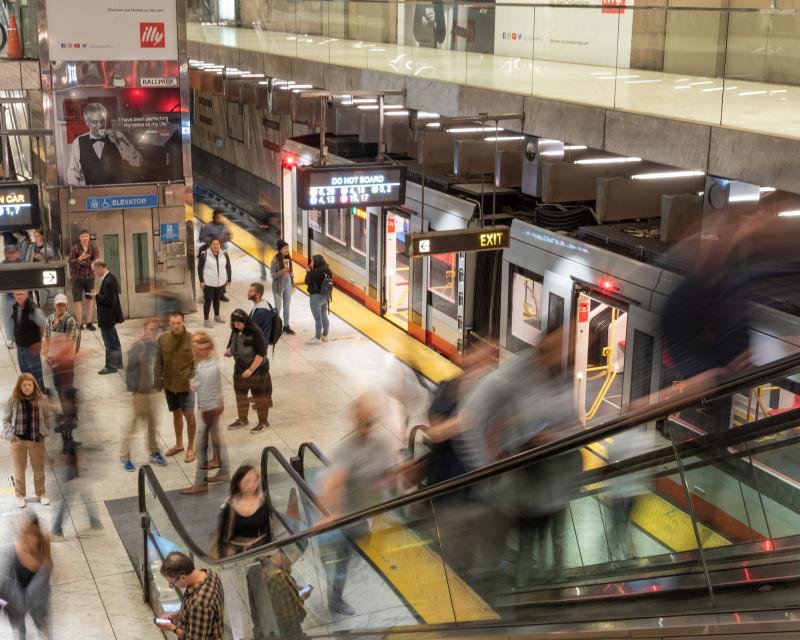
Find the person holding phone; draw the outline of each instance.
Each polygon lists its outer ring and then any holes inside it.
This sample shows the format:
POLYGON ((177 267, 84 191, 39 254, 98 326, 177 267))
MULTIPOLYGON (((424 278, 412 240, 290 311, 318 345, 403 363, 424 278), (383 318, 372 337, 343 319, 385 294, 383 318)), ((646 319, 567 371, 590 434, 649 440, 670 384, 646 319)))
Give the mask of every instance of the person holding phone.
POLYGON ((93 262, 99 258, 99 250, 96 244, 92 242, 90 232, 84 228, 79 235, 79 241, 71 247, 68 259, 70 270, 74 308, 74 316, 81 328, 95 331, 95 326, 91 323, 94 311, 94 298, 90 294, 95 285, 95 276, 92 266, 93 262))
POLYGON ((167 581, 170 587, 179 589, 182 593, 182 601, 180 609, 177 613, 166 613, 161 617, 154 619, 155 624, 162 630, 173 632, 180 640, 221 640, 224 636, 224 597, 222 583, 215 571, 196 568, 191 558, 184 554, 176 551, 168 554, 162 563, 160 573, 167 581))
POLYGON ((283 333, 294 336, 295 332, 290 328, 290 304, 294 286, 293 264, 289 245, 284 239, 279 239, 277 243, 277 251, 270 264, 270 272, 275 308, 279 315, 283 309, 283 333))

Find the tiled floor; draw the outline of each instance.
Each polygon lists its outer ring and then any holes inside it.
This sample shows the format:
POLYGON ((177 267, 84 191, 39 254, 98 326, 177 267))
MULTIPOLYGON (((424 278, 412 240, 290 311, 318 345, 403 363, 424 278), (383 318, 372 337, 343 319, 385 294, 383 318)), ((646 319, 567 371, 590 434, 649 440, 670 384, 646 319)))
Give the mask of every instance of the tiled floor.
MULTIPOLYGON (((78 376, 81 399, 78 438, 85 443, 81 462, 90 499, 96 503, 106 527, 101 536, 77 539, 75 532, 88 529, 88 516, 80 504, 70 504, 65 540, 53 543, 54 568, 52 610, 52 639, 110 639, 129 640, 163 637, 152 625, 152 612, 141 601, 141 588, 102 501, 137 494, 136 475, 123 472, 118 463, 119 431, 130 418, 130 398, 121 375, 96 376, 103 363, 103 349, 99 333, 84 332, 78 376)), ((272 445, 289 455, 305 440, 314 440, 327 451, 349 430, 349 401, 364 391, 379 393, 396 390, 403 380, 422 397, 426 392, 416 383, 413 374, 382 349, 334 316, 331 320, 331 342, 307 346, 304 341, 313 335, 313 321, 306 296, 297 292, 292 301, 292 324, 298 335, 283 337, 271 359, 275 405, 270 414, 271 428, 257 436, 245 431, 224 432, 233 466, 257 458, 263 446, 272 445)), ((0 492, 0 529, 4 545, 0 553, 7 554, 18 512, 9 482, 10 461, 8 445, 0 444, 0 469, 4 478, 0 492)), ((28 505, 47 525, 53 520, 61 499, 62 468, 60 458, 60 438, 52 437, 48 442, 47 492, 53 501, 52 506, 28 505)), ((238 307, 247 309, 246 286, 260 276, 257 263, 232 247, 234 282, 228 294, 232 302, 223 303, 223 315, 238 307)), ((166 490, 188 486, 195 475, 195 465, 171 458, 167 466, 156 471, 166 490)), ((398 402, 387 399, 383 428, 400 450, 405 439, 398 402)), ((16 352, 0 349, 0 398, 7 398, 17 375, 16 352)), ((231 382, 232 362, 223 360, 226 406, 223 425, 236 418, 231 382)), ((171 420, 164 402, 159 402, 161 443, 165 449, 173 443, 171 420)), ((125 350, 140 332, 141 321, 129 320, 118 328, 125 350)), ((132 458, 137 465, 146 461, 144 435, 138 433, 132 445, 132 458)), ((211 332, 220 353, 227 342, 228 328, 218 324, 211 332)), ((200 328, 203 317, 195 313, 186 318, 190 329, 200 328)), ((14 636, 4 620, 0 624, 0 640, 14 636)), ((415 399, 414 406, 425 405, 415 399)))
POLYGON ((207 43, 407 76, 432 79, 507 92, 700 123, 790 138, 800 138, 800 87, 739 80, 656 72, 644 70, 514 57, 331 38, 320 36, 251 29, 189 24, 188 37, 191 41, 207 43))

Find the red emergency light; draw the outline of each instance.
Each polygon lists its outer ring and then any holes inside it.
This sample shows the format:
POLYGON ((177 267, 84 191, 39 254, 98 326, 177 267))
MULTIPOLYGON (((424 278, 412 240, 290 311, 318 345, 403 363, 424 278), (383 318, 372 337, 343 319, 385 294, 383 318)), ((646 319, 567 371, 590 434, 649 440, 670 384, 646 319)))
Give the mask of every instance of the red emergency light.
POLYGON ((282 167, 289 169, 298 165, 298 160, 296 156, 290 153, 284 153, 282 156, 282 167))
POLYGON ((608 278, 605 278, 600 280, 599 284, 601 289, 605 292, 619 292, 621 289, 614 281, 608 278))

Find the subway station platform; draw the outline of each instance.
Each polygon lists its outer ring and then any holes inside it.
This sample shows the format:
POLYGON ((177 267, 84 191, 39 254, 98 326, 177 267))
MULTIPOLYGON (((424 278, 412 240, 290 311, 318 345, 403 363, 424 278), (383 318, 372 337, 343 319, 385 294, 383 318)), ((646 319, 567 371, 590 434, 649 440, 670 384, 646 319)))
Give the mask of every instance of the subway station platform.
MULTIPOLYGON (((82 479, 90 500, 98 506, 105 529, 97 535, 82 537, 89 528, 87 512, 80 503, 71 503, 64 526, 65 538, 52 543, 54 564, 51 639, 154 639, 164 637, 152 624, 152 610, 141 602, 141 586, 105 503, 137 495, 137 474, 124 472, 119 463, 120 430, 131 418, 131 395, 125 392, 124 371, 112 376, 98 376, 105 354, 99 332, 83 331, 76 383, 80 394, 79 427, 74 436, 84 444, 79 450, 82 479)), ((357 329, 356 308, 350 309, 343 293, 335 292, 330 342, 308 346, 305 341, 313 336, 313 320, 306 295, 298 291, 292 298, 292 326, 298 335, 284 335, 270 356, 274 406, 270 412, 270 429, 255 435, 246 430, 229 431, 223 427, 236 418, 232 378, 232 361, 222 359, 225 406, 221 421, 233 468, 244 462, 257 463, 261 449, 271 444, 287 456, 293 455, 303 441, 312 440, 327 452, 350 430, 349 402, 365 391, 385 396, 386 415, 381 427, 400 451, 405 446, 406 424, 415 424, 425 416, 406 416, 396 398, 405 398, 407 406, 424 407, 427 392, 410 368, 368 337, 370 327, 357 329)), ((45 508, 32 499, 26 508, 36 513, 48 529, 60 507, 64 477, 60 437, 54 434, 48 439, 47 492, 53 503, 45 508)), ((223 318, 237 308, 250 309, 246 296, 248 283, 260 280, 259 264, 235 245, 230 247, 234 283, 227 292, 231 301, 222 305, 223 318)), ((6 552, 18 513, 11 484, 9 447, 1 446, 0 461, 3 477, 0 499, 0 535, 6 552)), ((185 464, 181 453, 156 471, 165 489, 172 491, 191 486, 197 463, 185 464)), ((0 398, 7 398, 19 373, 15 350, 0 351, 0 398)), ((172 421, 162 396, 158 399, 161 451, 174 443, 172 421)), ((118 327, 124 353, 141 333, 142 320, 128 320, 118 327)), ((132 441, 131 456, 136 466, 147 462, 144 431, 139 431, 132 441)), ((229 325, 216 325, 211 332, 220 357, 229 337, 229 325)), ((186 316, 189 330, 202 328, 202 307, 186 316)), ((5 619, 0 624, 0 640, 14 636, 5 619)), ((39 638, 35 631, 29 627, 29 638, 39 638)), ((394 327, 385 320, 376 319, 390 329, 394 327)), ((365 318, 373 315, 361 306, 365 318)), ((267 300, 272 299, 267 281, 267 300)), ((32 487, 30 470, 27 483, 32 487)))

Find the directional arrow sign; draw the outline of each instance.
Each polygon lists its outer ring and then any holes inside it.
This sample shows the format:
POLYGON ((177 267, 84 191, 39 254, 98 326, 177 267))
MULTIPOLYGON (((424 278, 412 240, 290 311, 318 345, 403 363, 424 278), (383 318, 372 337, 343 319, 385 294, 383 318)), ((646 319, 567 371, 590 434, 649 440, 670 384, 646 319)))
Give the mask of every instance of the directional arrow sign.
POLYGON ((47 271, 42 271, 42 285, 56 285, 58 280, 56 271, 45 270, 47 271))

